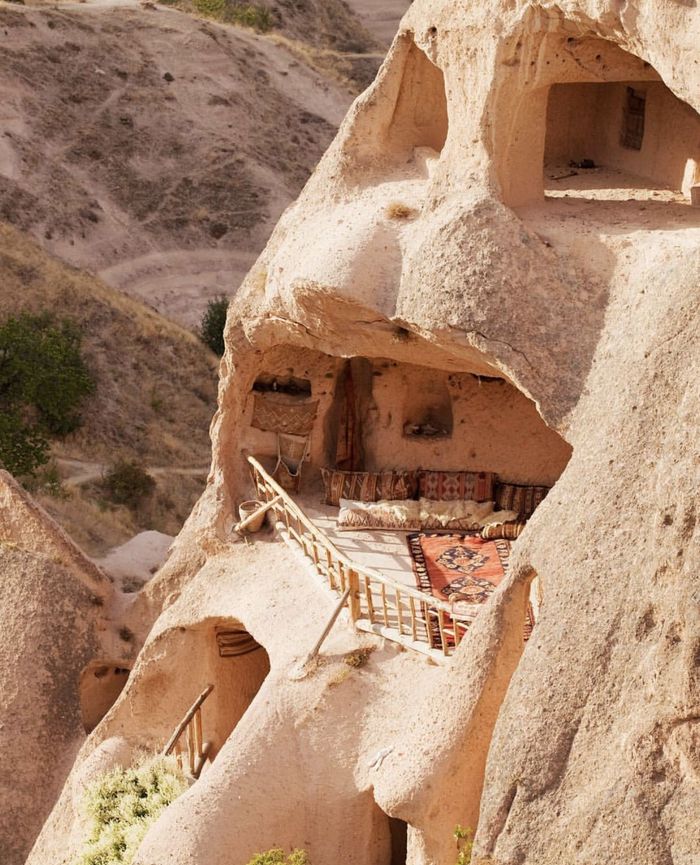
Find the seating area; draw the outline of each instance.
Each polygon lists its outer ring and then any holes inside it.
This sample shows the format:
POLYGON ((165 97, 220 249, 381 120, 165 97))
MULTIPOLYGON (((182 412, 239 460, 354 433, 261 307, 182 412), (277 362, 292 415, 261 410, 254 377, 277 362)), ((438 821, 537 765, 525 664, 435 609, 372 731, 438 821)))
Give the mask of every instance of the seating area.
POLYGON ((371 472, 352 472, 322 468, 321 472, 324 482, 325 504, 338 507, 337 530, 434 531, 471 531, 487 529, 492 538, 501 536, 515 539, 534 510, 547 494, 549 486, 521 485, 501 482, 492 472, 430 470, 371 472))
MULTIPOLYGON (((287 541, 301 549, 315 573, 341 597, 348 589, 347 606, 354 625, 439 658, 449 657, 507 572, 510 549, 563 470, 572 451, 567 443, 541 419, 535 404, 505 379, 476 372, 455 372, 383 358, 337 357, 303 348, 279 345, 266 352, 241 414, 242 442, 254 480, 254 491, 241 503, 239 531, 253 531, 266 518, 287 541)), ((528 635, 537 612, 537 591, 528 609, 523 611, 524 637, 528 635)))
MULTIPOLYGON (((357 630, 370 631, 441 660, 451 655, 507 571, 510 546, 545 493, 547 488, 504 486, 502 497, 513 509, 494 509, 494 501, 455 500, 432 500, 437 514, 441 506, 459 504, 480 506, 487 516, 471 520, 467 529, 442 529, 435 531, 411 531, 411 526, 341 528, 337 525, 342 509, 327 501, 348 484, 358 494, 377 496, 391 488, 394 495, 409 473, 366 473, 324 472, 325 492, 321 497, 319 487, 294 499, 254 457, 248 457, 260 504, 272 515, 272 523, 288 542, 301 548, 311 567, 331 589, 342 595, 349 588, 348 610, 357 630)), ((446 487, 456 494, 485 495, 494 491, 494 478, 481 473, 439 473, 438 482, 449 481, 446 487), (459 475, 456 487, 451 482, 456 479, 443 475, 459 475)), ((537 591, 524 616, 523 637, 528 639, 536 618, 537 591)), ((436 480, 428 471, 423 480, 431 484, 436 480)), ((392 502, 412 502, 418 505, 419 500, 396 499, 392 502)), ((375 503, 383 507, 393 500, 379 500, 375 503)))

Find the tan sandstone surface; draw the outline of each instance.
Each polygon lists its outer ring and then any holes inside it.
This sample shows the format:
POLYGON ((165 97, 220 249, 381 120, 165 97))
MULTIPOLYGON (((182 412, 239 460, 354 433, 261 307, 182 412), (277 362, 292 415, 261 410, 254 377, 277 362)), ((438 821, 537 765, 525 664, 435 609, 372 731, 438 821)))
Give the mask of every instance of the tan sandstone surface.
POLYGON ((32 841, 51 808, 84 737, 78 683, 86 665, 106 654, 126 660, 133 652, 133 645, 122 640, 110 617, 113 612, 111 584, 99 570, 5 472, 0 472, 0 607, 2 614, 3 639, 0 648, 0 751, 3 755, 0 788, 0 852, 3 863, 22 862, 32 841))
POLYGON ((158 751, 202 687, 215 684, 205 721, 212 734, 213 760, 199 779, 152 827, 138 852, 135 865, 245 865, 253 854, 275 845, 308 849, 312 865, 450 865, 457 857, 452 833, 458 824, 475 831, 474 862, 502 865, 696 865, 700 851, 699 771, 697 440, 700 211, 688 203, 700 161, 700 15, 694 5, 573 1, 562 5, 415 1, 374 84, 355 103, 298 202, 286 212, 230 309, 208 486, 160 572, 122 615, 140 650, 123 692, 85 743, 27 862, 42 865, 73 862, 85 837, 80 795, 86 780, 144 750, 158 751), (318 496, 317 470, 339 458, 351 415, 367 468, 477 467, 513 481, 555 484, 514 546, 508 574, 450 659, 438 665, 392 641, 355 633, 343 615, 305 677, 298 669, 337 602, 301 557, 269 530, 248 542, 231 533, 238 503, 252 496, 244 450, 274 460, 276 437, 254 424, 259 395, 290 386, 317 401, 304 494, 318 496), (228 660, 217 649, 217 629, 245 630, 263 648, 228 660), (523 643, 523 612, 535 574, 542 591, 531 639, 523 643), (376 646, 367 666, 347 673, 341 659, 359 643, 376 646), (412 432, 430 425, 442 439, 412 432), (403 825, 407 851, 394 839, 403 825), (587 158, 599 168, 571 168, 587 158))

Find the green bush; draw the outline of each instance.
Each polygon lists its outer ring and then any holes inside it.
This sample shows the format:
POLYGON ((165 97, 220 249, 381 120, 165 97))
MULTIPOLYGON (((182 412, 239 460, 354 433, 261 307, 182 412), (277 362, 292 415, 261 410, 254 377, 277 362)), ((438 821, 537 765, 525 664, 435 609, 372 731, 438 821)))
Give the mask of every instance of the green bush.
POLYGON ((65 436, 81 424, 80 410, 85 398, 94 392, 95 384, 81 354, 81 333, 69 320, 55 321, 50 314, 32 315, 24 313, 8 318, 0 327, 0 464, 13 474, 32 476, 38 466, 48 462, 49 436, 65 436))
POLYGON ((202 341, 220 357, 224 354, 224 332, 229 302, 227 298, 222 296, 209 301, 201 320, 199 334, 202 341))
MULTIPOLYGON (((263 5, 255 3, 243 3, 232 0, 192 0, 194 8, 199 14, 222 22, 251 28, 261 32, 267 32, 275 25, 274 17, 270 9, 263 5)), ((177 0, 166 0, 166 3, 173 3, 177 4, 177 0)))
POLYGON ((104 476, 102 484, 112 502, 132 508, 137 507, 144 498, 152 493, 156 485, 154 478, 140 465, 134 461, 120 460, 109 468, 104 476))
POLYGON ((188 784, 173 758, 158 757, 147 760, 134 767, 126 769, 118 768, 103 776, 86 790, 84 803, 85 811, 90 823, 90 834, 85 844, 83 853, 74 865, 130 865, 149 827, 168 806, 187 789, 188 784))
POLYGON ((262 853, 256 854, 247 865, 309 865, 309 859, 306 851, 298 849, 293 850, 287 857, 281 848, 274 848, 262 853))
POLYGON ((70 498, 70 492, 64 485, 58 467, 55 462, 51 461, 44 465, 38 467, 33 475, 27 477, 24 481, 24 487, 34 494, 37 493, 43 493, 57 499, 65 500, 70 498))
POLYGON ((271 12, 268 8, 255 4, 244 4, 240 5, 236 4, 228 7, 224 16, 226 21, 237 25, 251 28, 263 33, 269 31, 274 26, 274 20, 271 12))
POLYGON ((193 0, 195 8, 199 13, 208 17, 214 18, 217 20, 221 20, 226 8, 226 0, 193 0))
POLYGON ((49 442, 42 431, 30 424, 25 424, 17 411, 3 407, 0 411, 0 466, 16 476, 33 476, 38 468, 48 462, 49 456, 49 442))

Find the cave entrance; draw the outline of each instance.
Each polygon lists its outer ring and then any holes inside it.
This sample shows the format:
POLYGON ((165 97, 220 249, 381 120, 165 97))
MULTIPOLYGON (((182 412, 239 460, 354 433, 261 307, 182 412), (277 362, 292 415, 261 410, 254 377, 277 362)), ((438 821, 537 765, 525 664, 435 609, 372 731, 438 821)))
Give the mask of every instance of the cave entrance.
MULTIPOLYGON (((282 381, 282 376, 304 381, 304 391, 290 395, 260 390, 252 382, 241 422, 241 449, 258 458, 269 473, 275 470, 283 436, 302 440, 305 456, 294 495, 313 498, 323 486, 322 469, 361 472, 411 471, 424 470, 491 473, 505 484, 526 487, 551 487, 561 474, 572 452, 567 442, 544 422, 533 401, 503 377, 468 371, 453 371, 434 365, 420 365, 385 357, 339 357, 288 345, 275 347, 261 359, 266 379, 282 381)), ((420 353, 416 344, 412 355, 420 353)))
MULTIPOLYGON (((268 373, 276 376, 285 370, 310 382, 309 392, 286 413, 260 421, 259 393, 252 389, 243 416, 241 446, 253 459, 257 498, 270 505, 268 520, 278 526, 286 538, 314 551, 314 568, 335 587, 332 567, 309 541, 315 528, 332 542, 333 548, 361 568, 378 571, 401 593, 407 586, 453 606, 465 622, 476 611, 473 605, 485 603, 506 574, 511 546, 564 470, 572 453, 569 444, 543 420, 534 402, 504 377, 416 364, 387 357, 337 357, 290 346, 278 346, 260 359, 268 373), (298 487, 291 492, 275 475, 277 448, 274 423, 285 424, 276 433, 281 436, 291 423, 302 424, 308 454, 298 487), (472 557, 485 569, 472 580, 472 557), (300 506, 305 518, 298 525, 294 522, 300 506), (456 575, 467 574, 462 592, 456 575)), ((412 639, 447 654, 463 635, 435 633, 429 618, 410 624, 412 639)), ((365 608, 353 612, 374 626, 385 599, 365 598, 365 608)), ((400 601, 384 613, 384 625, 404 633, 403 608, 400 601)), ((421 354, 417 337, 401 335, 401 344, 411 342, 411 357, 421 354)), ((535 604, 520 633, 527 638, 534 622, 535 604)), ((435 360, 425 348, 425 360, 435 360)))
POLYGON ((505 204, 513 207, 541 202, 545 196, 611 200, 648 199, 661 203, 687 203, 691 198, 691 189, 700 183, 700 118, 694 109, 674 95, 649 62, 594 34, 571 36, 563 19, 557 32, 547 26, 539 38, 519 40, 508 49, 515 54, 512 77, 499 88, 494 107, 494 161, 505 204))
POLYGON ((209 682, 215 686, 202 708, 202 720, 205 738, 210 742, 210 759, 214 759, 240 721, 258 693, 270 670, 270 661, 267 652, 237 621, 223 621, 207 629, 200 638, 206 647, 201 671, 197 678, 204 683, 209 682))
POLYGON ((392 115, 385 137, 384 146, 391 151, 412 156, 415 151, 425 147, 436 156, 442 152, 448 133, 448 114, 445 81, 442 72, 412 40, 406 54, 403 72, 392 115))
POLYGON ((329 405, 321 434, 325 436, 325 446, 322 451, 326 467, 368 472, 423 470, 489 472, 511 484, 551 486, 558 478, 572 453, 569 445, 543 421, 534 404, 513 385, 501 377, 479 375, 469 372, 456 372, 383 358, 356 357, 346 361, 339 371, 333 400, 329 405))
POLYGON ((225 619, 207 622, 193 629, 180 628, 172 635, 177 638, 178 649, 171 681, 159 683, 158 689, 170 697, 166 704, 150 710, 151 722, 156 711, 159 717, 161 734, 165 742, 163 754, 175 754, 180 766, 196 779, 207 765, 215 759, 249 708, 269 673, 270 663, 267 652, 238 621, 225 619))
POLYGON ((408 842, 408 823, 397 818, 389 817, 389 824, 391 844, 391 856, 389 865, 406 865, 407 860, 408 842))
POLYGON ((79 685, 81 716, 85 731, 88 735, 101 721, 114 704, 121 693, 127 681, 130 671, 119 662, 93 661, 87 665, 81 676, 79 685))
POLYGON ((544 193, 550 197, 568 196, 595 199, 631 198, 663 200, 681 200, 690 196, 690 188, 700 182, 700 116, 680 100, 660 81, 556 84, 550 88, 547 109, 544 161, 544 193))

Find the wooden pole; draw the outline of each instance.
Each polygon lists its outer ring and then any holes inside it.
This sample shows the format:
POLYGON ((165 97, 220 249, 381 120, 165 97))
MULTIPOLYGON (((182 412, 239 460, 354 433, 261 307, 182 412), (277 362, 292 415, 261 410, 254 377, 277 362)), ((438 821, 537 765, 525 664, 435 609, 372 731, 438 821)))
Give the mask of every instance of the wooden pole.
POLYGON ((307 656, 304 662, 303 666, 307 665, 318 653, 323 643, 327 637, 344 606, 352 590, 348 587, 342 595, 322 633, 313 648, 307 656))
POLYGON ((359 575, 354 569, 350 569, 348 575, 347 591, 349 592, 350 604, 350 613, 353 623, 361 618, 360 591, 359 575))
POLYGON ((180 722, 170 738, 163 751, 164 756, 169 755, 176 745, 179 745, 179 741, 182 734, 197 710, 215 687, 211 683, 198 697, 187 712, 181 722, 180 722))

